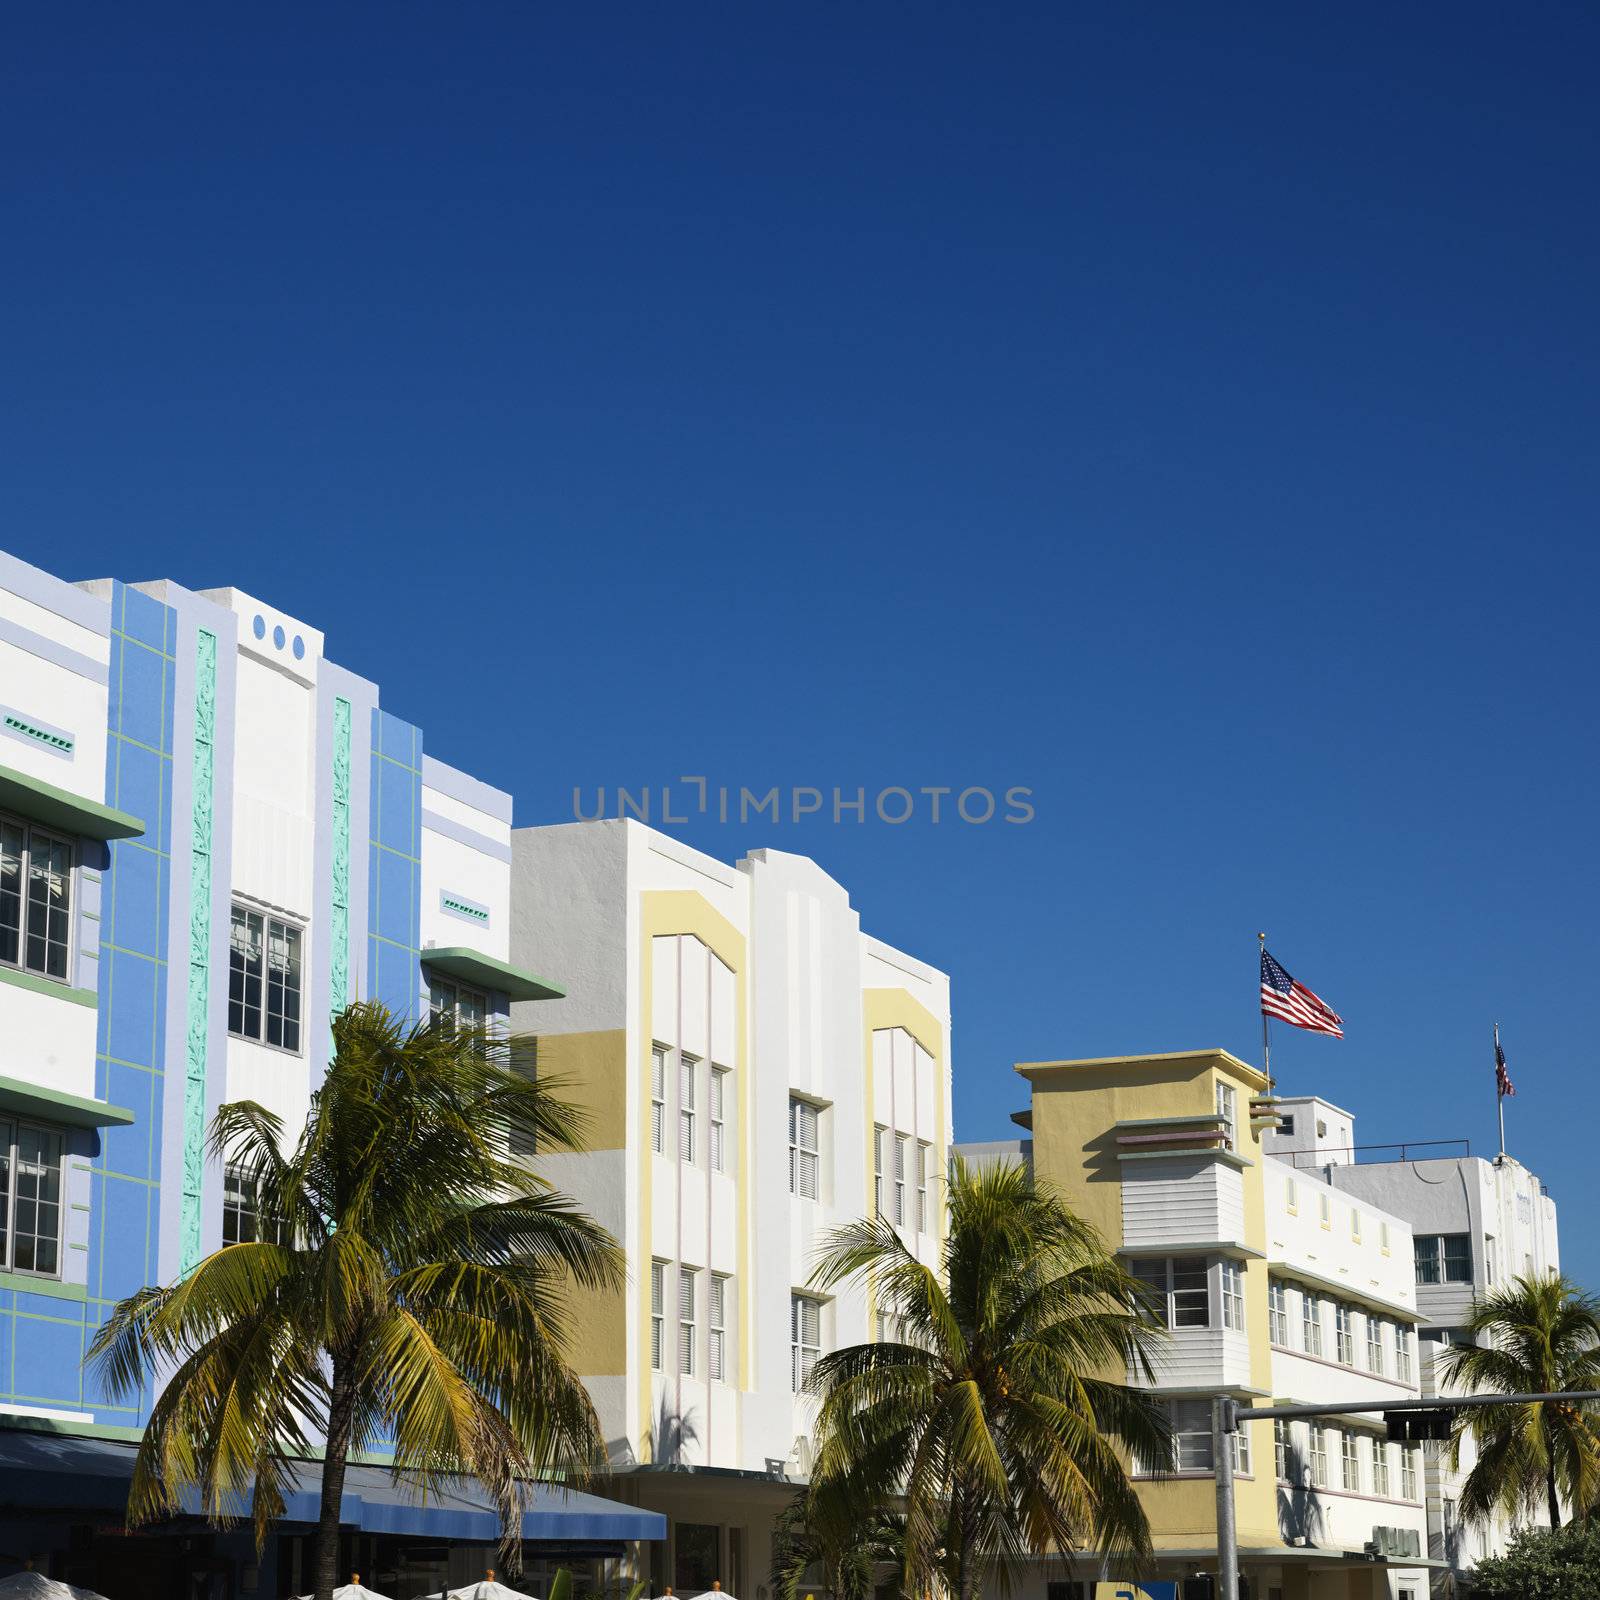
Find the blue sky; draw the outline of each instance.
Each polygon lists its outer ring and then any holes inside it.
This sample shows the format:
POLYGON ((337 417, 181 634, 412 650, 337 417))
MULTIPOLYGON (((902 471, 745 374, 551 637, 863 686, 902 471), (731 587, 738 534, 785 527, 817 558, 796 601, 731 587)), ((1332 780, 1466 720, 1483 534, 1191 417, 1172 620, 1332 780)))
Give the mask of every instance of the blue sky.
POLYGON ((426 726, 430 750, 514 790, 524 823, 569 818, 573 786, 658 785, 690 772, 733 786, 1029 786, 1037 815, 1025 826, 692 823, 673 830, 720 855, 766 844, 811 853, 849 886, 869 928, 953 973, 958 1134, 997 1137, 1022 1099, 1013 1060, 1219 1044, 1256 1054, 1255 933, 1347 1017, 1348 1039, 1283 1038, 1281 1083, 1345 1103, 1365 1140, 1464 1136, 1493 1151, 1492 1019, 1500 1018, 1512 1069, 1511 1141, 1557 1192, 1569 1268, 1600 1287, 1600 1243, 1584 1235, 1594 1180, 1595 670, 1600 122, 1587 78, 1600 41, 1593 8, 960 7, 352 6, 31 8, 7 17, 0 86, 7 247, 0 258, 5 546, 58 572, 238 585, 327 630, 329 654, 383 683, 386 704, 426 726))

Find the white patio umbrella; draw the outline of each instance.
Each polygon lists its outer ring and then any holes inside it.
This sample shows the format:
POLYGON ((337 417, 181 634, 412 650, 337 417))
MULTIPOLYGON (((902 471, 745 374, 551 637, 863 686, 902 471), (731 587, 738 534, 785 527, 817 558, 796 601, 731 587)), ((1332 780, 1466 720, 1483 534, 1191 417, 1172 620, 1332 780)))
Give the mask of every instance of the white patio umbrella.
POLYGON ((0 1580, 0 1600, 105 1600, 93 1591, 48 1578, 43 1574, 30 1569, 0 1580))
POLYGON ((448 1591, 449 1600, 534 1600, 530 1596, 509 1587, 496 1580, 491 1568, 483 1580, 448 1591))
MULTIPOLYGON (((334 1600, 389 1600, 389 1598, 368 1589, 361 1584, 359 1574, 353 1574, 353 1581, 349 1584, 334 1589, 333 1594, 334 1600)), ((312 1596, 304 1596, 301 1600, 312 1600, 312 1596)))

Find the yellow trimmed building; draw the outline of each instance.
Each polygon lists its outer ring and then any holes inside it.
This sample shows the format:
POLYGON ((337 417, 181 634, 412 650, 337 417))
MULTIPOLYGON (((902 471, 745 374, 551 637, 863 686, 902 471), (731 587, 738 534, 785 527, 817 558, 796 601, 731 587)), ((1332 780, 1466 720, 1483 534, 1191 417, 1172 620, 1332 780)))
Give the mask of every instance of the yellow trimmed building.
POLYGON ((810 1475, 812 1403, 798 1392, 819 1352, 874 1337, 876 1314, 860 1292, 821 1296, 807 1288, 817 1244, 829 1228, 881 1210, 930 1262, 937 1257, 950 1134, 949 985, 944 974, 864 933, 844 889, 807 858, 763 849, 730 866, 632 820, 521 829, 513 833, 513 958, 562 972, 568 996, 514 1013, 514 1025, 539 1036, 539 1073, 561 1079, 590 1115, 586 1153, 542 1157, 541 1168, 626 1246, 627 1290, 582 1306, 579 1366, 599 1412, 615 1474, 606 1492, 669 1516, 669 1539, 641 1554, 640 1575, 688 1596, 713 1586, 742 1597, 768 1584, 771 1520, 810 1475))
MULTIPOLYGON (((1245 1404, 1315 1404, 1417 1397, 1411 1230, 1402 1220, 1333 1189, 1316 1174, 1265 1153, 1262 1135, 1279 1127, 1279 1111, 1261 1071, 1221 1049, 1173 1053, 1018 1064, 1032 1103, 1015 1117, 1030 1138, 961 1148, 974 1161, 1022 1159, 1097 1228, 1149 1288, 1169 1333, 1155 1383, 1170 1410, 1176 1441, 1171 1463, 1134 1465, 1159 1557, 1156 1577, 1182 1597, 1211 1597, 1216 1561, 1216 1510, 1210 1418, 1212 1396, 1225 1393, 1245 1404)), ((1258 1423, 1243 1429, 1236 1453, 1236 1516, 1248 1600, 1423 1600, 1429 1589, 1419 1447, 1389 1444, 1380 1418, 1354 1414, 1312 1425, 1258 1423)), ((1089 1600, 1100 1581, 1122 1577, 1083 1568, 1074 1576, 1041 1571, 1034 1586, 1041 1600, 1089 1600)))

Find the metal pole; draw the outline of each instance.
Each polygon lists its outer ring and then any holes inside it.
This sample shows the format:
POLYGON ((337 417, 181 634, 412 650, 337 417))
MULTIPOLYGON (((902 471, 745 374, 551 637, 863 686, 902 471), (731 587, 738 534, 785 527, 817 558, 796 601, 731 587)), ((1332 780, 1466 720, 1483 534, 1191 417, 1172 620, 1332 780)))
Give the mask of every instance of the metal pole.
POLYGON ((1235 1401, 1219 1396, 1213 1402, 1212 1438, 1214 1467, 1216 1475, 1216 1498, 1219 1583, 1217 1600, 1239 1600, 1239 1579, 1234 1487, 1234 1436, 1237 1424, 1235 1401))
POLYGON ((1506 1155, 1504 1112, 1504 1095, 1501 1089, 1499 1068, 1500 1046, 1498 1035, 1498 1022, 1494 1026, 1494 1040, 1496 1063, 1497 1110, 1499 1126, 1499 1153, 1502 1158, 1506 1155))
MULTIPOLYGON (((1269 1096, 1273 1094, 1274 1090, 1270 1064, 1270 1044, 1269 1021, 1267 1013, 1263 1009, 1262 1016, 1263 1050, 1263 1074, 1267 1080, 1267 1092, 1269 1096)), ((1258 939, 1261 955, 1265 956, 1265 932, 1258 932, 1258 939)))

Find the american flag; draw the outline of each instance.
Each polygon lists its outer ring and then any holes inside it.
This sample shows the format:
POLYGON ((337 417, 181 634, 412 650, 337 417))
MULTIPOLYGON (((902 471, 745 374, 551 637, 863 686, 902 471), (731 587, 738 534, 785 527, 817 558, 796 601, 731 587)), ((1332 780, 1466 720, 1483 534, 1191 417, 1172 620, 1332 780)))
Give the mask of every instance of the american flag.
POLYGON ((1261 1009, 1264 1015, 1278 1018, 1300 1028, 1343 1038, 1342 1019, 1310 989, 1294 980, 1280 964, 1263 948, 1261 955, 1261 1009))
POLYGON ((1496 1068, 1497 1089, 1499 1097, 1514 1096, 1516 1092, 1508 1071, 1505 1056, 1499 1040, 1498 1029, 1496 1024, 1494 1035, 1495 1062, 1496 1068))

